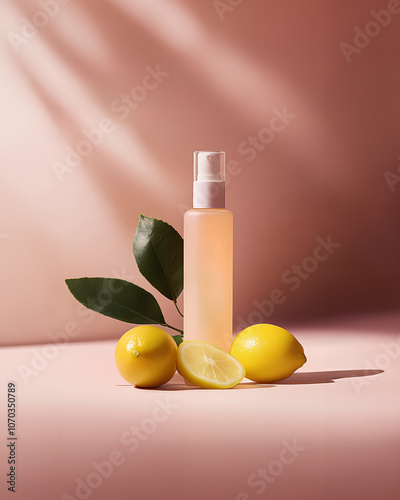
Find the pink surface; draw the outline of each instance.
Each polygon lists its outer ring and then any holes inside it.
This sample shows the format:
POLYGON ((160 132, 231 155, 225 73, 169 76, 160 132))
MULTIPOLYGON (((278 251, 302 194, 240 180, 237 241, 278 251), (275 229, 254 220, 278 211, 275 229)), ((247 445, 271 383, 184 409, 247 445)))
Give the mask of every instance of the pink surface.
MULTIPOLYGON (((11 379, 17 382, 17 482, 17 494, 3 496, 23 500, 65 500, 73 498, 90 498, 94 500, 124 499, 229 500, 269 499, 330 500, 378 499, 397 500, 399 488, 398 465, 400 458, 400 409, 399 390, 400 368, 400 339, 397 318, 366 318, 345 324, 297 329, 292 331, 304 346, 309 362, 286 381, 268 386, 258 386, 246 380, 234 389, 222 391, 203 390, 186 386, 178 374, 166 385, 156 390, 143 390, 127 385, 116 370, 113 360, 115 341, 69 344, 53 352, 53 359, 36 365, 39 356, 50 356, 46 346, 1 348, 0 352, 1 388, 11 379), (21 377, 24 367, 36 367, 36 375, 21 377), (91 489, 77 489, 77 477, 92 485, 91 489), (95 471, 99 463, 105 478, 95 471)), ((4 478, 5 446, 1 450, 1 498, 6 491, 4 478)), ((6 428, 4 394, 0 406, 1 429, 6 428)))
MULTIPOLYGON (((346 61, 340 44, 354 44, 355 28, 377 30, 371 11, 398 10, 398 0, 341 0, 229 1, 218 12, 213 0, 95 0, 76 1, 2 0, 0 7, 0 62, 2 70, 0 100, 0 259, 1 344, 47 342, 75 322, 73 340, 117 338, 127 326, 82 311, 65 288, 64 278, 86 276, 121 276, 146 286, 133 261, 131 247, 139 213, 167 220, 182 233, 184 210, 191 204, 192 152, 204 148, 226 150, 230 180, 227 193, 228 208, 234 212, 235 250, 235 330, 241 329, 243 323, 267 321, 282 323, 356 311, 398 308, 400 275, 398 217, 400 206, 399 161, 400 69, 398 58, 400 16, 380 14, 385 25, 346 61), (69 155, 85 138, 84 129, 97 144, 80 162, 69 155), (336 245, 331 254, 317 249, 328 237, 336 245), (304 265, 310 271, 295 279, 292 268, 304 265), (54 164, 68 162, 67 169, 57 176, 54 164), (275 290, 282 290, 280 304, 269 300, 275 290), (41 7, 44 3, 54 15, 46 22, 41 7), (27 21, 45 24, 35 32, 27 21), (30 38, 17 44, 15 37, 25 33, 30 38), (131 95, 131 107, 122 103, 123 95, 131 95), (256 147, 249 143, 259 136, 256 147)), ((173 304, 160 300, 167 317, 179 327, 173 304)))

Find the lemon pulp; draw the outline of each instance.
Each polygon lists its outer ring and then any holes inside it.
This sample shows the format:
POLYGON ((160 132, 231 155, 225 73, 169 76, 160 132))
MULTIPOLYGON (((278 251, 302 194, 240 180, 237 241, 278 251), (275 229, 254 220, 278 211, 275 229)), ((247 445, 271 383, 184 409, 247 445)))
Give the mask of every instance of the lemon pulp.
POLYGON ((231 388, 240 382, 245 377, 245 371, 241 363, 231 355, 219 348, 207 342, 189 340, 181 343, 178 349, 177 362, 177 370, 187 381, 199 387, 221 389, 231 388))

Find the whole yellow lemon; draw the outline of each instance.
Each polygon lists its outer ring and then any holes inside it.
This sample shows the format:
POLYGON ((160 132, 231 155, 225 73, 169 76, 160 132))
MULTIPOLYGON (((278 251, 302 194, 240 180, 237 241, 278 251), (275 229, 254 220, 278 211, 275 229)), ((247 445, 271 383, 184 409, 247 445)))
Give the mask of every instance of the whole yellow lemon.
POLYGON ((241 331, 235 338, 232 343, 230 351, 231 355, 240 361, 246 370, 246 378, 261 383, 268 383, 280 381, 290 376, 307 361, 302 345, 297 340, 291 333, 281 327, 269 324, 255 324, 241 331))
POLYGON ((177 350, 177 346, 173 338, 166 332, 160 328, 150 325, 141 325, 131 329, 120 338, 117 344, 115 352, 115 362, 118 370, 124 379, 130 383, 140 387, 157 387, 166 383, 172 378, 176 370, 177 350))

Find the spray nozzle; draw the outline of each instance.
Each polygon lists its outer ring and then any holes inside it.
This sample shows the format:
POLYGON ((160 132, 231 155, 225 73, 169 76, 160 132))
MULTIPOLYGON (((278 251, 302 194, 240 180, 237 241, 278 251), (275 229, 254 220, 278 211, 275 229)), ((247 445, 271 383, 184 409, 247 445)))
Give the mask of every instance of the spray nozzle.
POLYGON ((194 154, 194 167, 193 208, 225 208, 225 153, 222 151, 196 151, 194 154))
POLYGON ((225 181, 225 153, 220 151, 198 151, 194 153, 194 177, 195 181, 225 181))

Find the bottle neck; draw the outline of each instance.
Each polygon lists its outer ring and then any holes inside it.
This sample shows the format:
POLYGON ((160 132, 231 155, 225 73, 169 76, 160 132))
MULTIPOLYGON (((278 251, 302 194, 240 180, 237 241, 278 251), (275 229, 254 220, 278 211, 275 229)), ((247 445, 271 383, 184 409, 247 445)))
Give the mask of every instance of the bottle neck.
POLYGON ((225 182, 221 181, 195 181, 193 184, 193 208, 225 208, 225 182))

